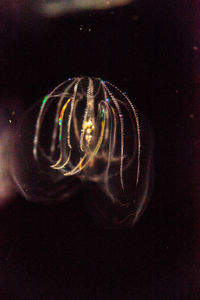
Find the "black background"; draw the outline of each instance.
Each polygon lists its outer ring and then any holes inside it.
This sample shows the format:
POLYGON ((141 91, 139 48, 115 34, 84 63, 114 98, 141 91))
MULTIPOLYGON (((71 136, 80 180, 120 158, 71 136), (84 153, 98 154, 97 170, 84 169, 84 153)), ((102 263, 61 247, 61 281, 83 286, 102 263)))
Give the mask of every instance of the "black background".
POLYGON ((140 110, 148 116, 155 134, 155 177, 154 190, 151 201, 140 221, 132 229, 115 231, 96 228, 89 216, 82 210, 81 195, 72 200, 73 204, 66 204, 46 206, 32 204, 18 196, 13 203, 0 210, 0 299, 162 299, 199 299, 192 295, 190 277, 191 245, 191 211, 192 191, 190 159, 192 155, 190 138, 193 126, 190 116, 193 112, 194 104, 192 75, 193 47, 192 41, 193 11, 192 1, 177 1, 139 0, 127 7, 101 12, 88 12, 70 15, 52 19, 45 19, 28 10, 11 11, 6 5, 2 10, 1 43, 2 71, 1 75, 2 91, 2 107, 7 99, 13 98, 26 108, 42 97, 58 84, 69 77, 84 75, 100 77, 113 83, 128 94, 140 110))

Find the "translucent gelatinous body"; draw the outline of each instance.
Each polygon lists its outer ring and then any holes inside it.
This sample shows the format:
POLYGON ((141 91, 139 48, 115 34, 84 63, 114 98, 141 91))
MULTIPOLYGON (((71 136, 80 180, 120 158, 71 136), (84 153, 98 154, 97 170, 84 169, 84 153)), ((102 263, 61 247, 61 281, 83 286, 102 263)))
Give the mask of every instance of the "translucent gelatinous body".
POLYGON ((132 2, 132 0, 108 0, 110 1, 102 0, 68 0, 69 1, 61 0, 41 0, 39 4, 37 3, 35 4, 41 14, 51 17, 54 16, 58 16, 62 14, 69 13, 73 13, 86 10, 96 10, 109 9, 115 7, 120 7, 128 4, 132 2))
POLYGON ((144 210, 150 194, 152 178, 152 150, 153 146, 152 137, 149 125, 136 111, 134 104, 115 86, 98 78, 78 77, 66 81, 59 85, 50 93, 44 97, 43 101, 28 112, 21 124, 19 133, 17 158, 19 162, 13 172, 16 182, 25 196, 30 199, 46 201, 65 200, 71 196, 77 188, 79 180, 84 183, 85 197, 85 203, 88 210, 99 224, 109 227, 115 227, 132 226, 144 210))

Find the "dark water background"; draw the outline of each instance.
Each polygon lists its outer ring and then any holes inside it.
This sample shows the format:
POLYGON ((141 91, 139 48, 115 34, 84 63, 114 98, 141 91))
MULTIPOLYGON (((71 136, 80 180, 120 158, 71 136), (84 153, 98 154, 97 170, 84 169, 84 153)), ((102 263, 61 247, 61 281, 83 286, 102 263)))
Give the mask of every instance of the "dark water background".
POLYGON ((141 0, 127 7, 101 12, 88 12, 49 20, 39 17, 33 13, 25 14, 21 11, 16 14, 4 13, 1 29, 1 42, 2 70, 1 77, 3 101, 8 97, 15 97, 27 108, 66 78, 79 75, 88 75, 100 77, 113 83, 127 93, 137 106, 141 110, 148 116, 155 133, 155 185, 151 201, 143 216, 133 229, 120 231, 102 230, 95 227, 91 219, 84 213, 77 214, 77 210, 81 203, 81 194, 73 200, 78 204, 64 204, 57 206, 42 206, 29 203, 19 196, 14 203, 0 211, 0 299, 134 299, 138 300, 142 299, 200 299, 195 294, 199 280, 192 280, 192 241, 194 232, 193 225, 193 165, 192 134, 194 125, 195 105, 193 71, 194 58, 193 39, 195 1, 175 1, 141 0), (69 217, 75 211, 75 217, 69 217))

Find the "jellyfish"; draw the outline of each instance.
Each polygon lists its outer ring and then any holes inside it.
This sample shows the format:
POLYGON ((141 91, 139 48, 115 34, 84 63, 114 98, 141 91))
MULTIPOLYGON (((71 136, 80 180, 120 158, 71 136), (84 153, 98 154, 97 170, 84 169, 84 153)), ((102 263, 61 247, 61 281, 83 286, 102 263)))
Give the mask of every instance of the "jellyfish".
POLYGON ((138 112, 135 106, 125 93, 112 84, 99 78, 81 76, 66 80, 45 96, 42 101, 33 106, 25 115, 20 124, 17 135, 15 168, 12 172, 14 179, 23 195, 28 199, 32 201, 49 203, 50 202, 69 201, 77 192, 81 186, 84 204, 88 213, 99 226, 117 228, 132 227, 142 214, 151 195, 153 178, 153 140, 151 127, 144 116, 138 112))

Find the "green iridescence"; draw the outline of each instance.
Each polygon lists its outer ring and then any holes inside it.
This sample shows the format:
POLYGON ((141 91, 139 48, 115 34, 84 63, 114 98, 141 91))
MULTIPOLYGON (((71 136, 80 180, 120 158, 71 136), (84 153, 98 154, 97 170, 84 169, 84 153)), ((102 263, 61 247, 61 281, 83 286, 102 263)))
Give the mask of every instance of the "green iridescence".
POLYGON ((105 115, 105 111, 106 110, 102 109, 101 114, 101 119, 104 120, 105 115))
POLYGON ((46 102, 48 98, 49 94, 47 94, 44 98, 42 102, 42 104, 43 106, 46 102))

